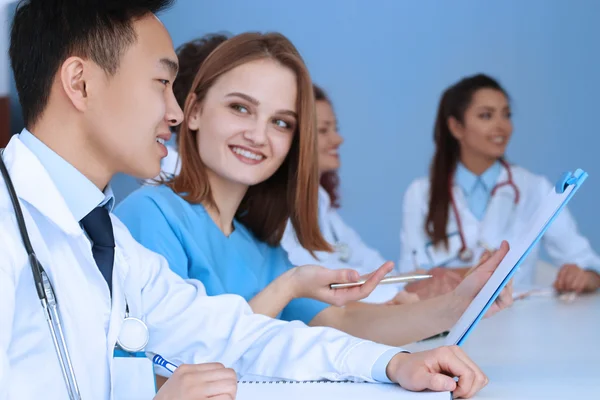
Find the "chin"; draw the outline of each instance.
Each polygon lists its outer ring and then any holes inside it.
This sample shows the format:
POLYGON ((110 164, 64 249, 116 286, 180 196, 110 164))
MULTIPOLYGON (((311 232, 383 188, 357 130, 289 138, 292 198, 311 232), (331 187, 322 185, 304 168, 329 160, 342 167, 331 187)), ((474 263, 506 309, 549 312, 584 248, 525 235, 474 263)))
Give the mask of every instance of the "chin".
POLYGON ((151 179, 155 178, 160 174, 161 170, 161 166, 160 161, 158 164, 144 165, 138 164, 136 169, 131 172, 127 174, 139 179, 151 179))
POLYGON ((327 162, 329 163, 324 163, 322 170, 322 171, 327 173, 330 172, 336 172, 340 167, 340 163, 338 162, 327 162))

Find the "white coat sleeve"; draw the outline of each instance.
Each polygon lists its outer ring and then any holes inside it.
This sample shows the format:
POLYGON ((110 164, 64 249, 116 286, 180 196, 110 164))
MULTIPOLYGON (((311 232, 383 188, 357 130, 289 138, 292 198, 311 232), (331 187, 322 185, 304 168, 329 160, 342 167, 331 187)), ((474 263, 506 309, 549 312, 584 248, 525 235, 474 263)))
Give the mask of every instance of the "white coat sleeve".
MULTIPOLYGON (((10 252, 1 252, 3 253, 0 257, 0 357, 0 400, 7 400, 10 392, 9 387, 11 383, 10 374, 10 367, 8 355, 8 351, 11 340, 13 321, 15 313, 15 306, 17 279, 14 269, 15 262, 10 259, 10 252)), ((5 230, 4 230, 0 232, 0 244, 14 243, 5 230)), ((1 221, 2 217, 0 215, 0 226, 9 226, 14 225, 14 222, 8 223, 1 221)))
MULTIPOLYGON (((548 254, 556 266, 561 266, 568 263, 572 263, 586 269, 593 269, 600 274, 600 258, 597 253, 593 250, 588 239, 581 235, 578 230, 576 222, 567 207, 565 207, 550 226, 542 238, 542 242, 548 254)), ((553 185, 544 177, 540 189, 540 202, 552 189, 553 185)))
POLYGON ((151 338, 146 349, 178 363, 195 363, 219 362, 236 370, 238 376, 255 375, 297 380, 312 380, 317 379, 374 381, 372 369, 378 359, 395 348, 358 339, 331 328, 310 328, 298 321, 286 322, 253 313, 250 307, 242 297, 234 295, 207 296, 199 280, 184 280, 170 270, 164 258, 146 249, 131 239, 131 247, 136 248, 134 264, 142 283, 142 300, 151 338))
POLYGON ((424 227, 425 221, 424 216, 422 211, 425 206, 423 202, 427 202, 427 199, 422 192, 422 182, 419 180, 411 183, 404 195, 402 206, 402 219, 400 235, 400 258, 398 264, 398 268, 401 273, 407 273, 415 270, 415 261, 420 265, 427 265, 427 260, 425 254, 425 249, 426 239, 424 227))

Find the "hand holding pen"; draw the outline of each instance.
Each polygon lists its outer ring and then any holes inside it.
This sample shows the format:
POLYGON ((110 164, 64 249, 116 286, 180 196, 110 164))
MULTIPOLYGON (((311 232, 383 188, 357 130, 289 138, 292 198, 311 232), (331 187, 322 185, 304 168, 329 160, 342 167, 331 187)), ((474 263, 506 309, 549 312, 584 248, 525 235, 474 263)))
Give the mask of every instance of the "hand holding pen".
POLYGON ((166 400, 175 398, 185 400, 202 400, 206 399, 217 400, 231 400, 235 399, 237 391, 237 375, 231 368, 225 368, 221 363, 191 364, 186 364, 178 366, 166 360, 159 355, 148 352, 147 355, 155 364, 161 366, 173 374, 160 389, 154 399, 157 400, 166 400))

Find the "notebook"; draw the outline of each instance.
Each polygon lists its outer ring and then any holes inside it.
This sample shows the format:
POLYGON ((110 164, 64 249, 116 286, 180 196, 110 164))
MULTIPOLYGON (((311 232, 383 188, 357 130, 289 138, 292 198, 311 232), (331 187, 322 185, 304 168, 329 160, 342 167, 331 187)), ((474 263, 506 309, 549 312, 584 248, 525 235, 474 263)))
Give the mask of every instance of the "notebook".
POLYGON ((526 225, 528 227, 517 237, 509 240, 510 249, 498 267, 451 330, 445 341, 445 345, 461 345, 494 302, 499 294, 518 269, 522 262, 541 238, 548 228, 586 179, 588 174, 579 168, 573 173, 565 173, 558 181, 526 225))
POLYGON ((248 380, 244 378, 238 382, 238 386, 236 400, 243 400, 331 400, 335 399, 354 400, 364 400, 368 399, 385 400, 452 400, 451 392, 433 392, 429 391, 413 392, 406 390, 395 384, 364 383, 321 381, 292 381, 251 378, 256 380, 248 380))

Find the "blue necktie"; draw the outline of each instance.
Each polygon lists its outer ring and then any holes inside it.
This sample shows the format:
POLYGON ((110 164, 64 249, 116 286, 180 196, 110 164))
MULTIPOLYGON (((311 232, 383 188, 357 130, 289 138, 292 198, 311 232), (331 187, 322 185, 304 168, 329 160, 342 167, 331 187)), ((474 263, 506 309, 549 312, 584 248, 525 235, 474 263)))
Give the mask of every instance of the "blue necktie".
POLYGON ((103 207, 97 207, 81 220, 81 223, 92 243, 92 251, 96 264, 107 283, 110 291, 112 292, 112 275, 114 260, 115 245, 113 229, 108 210, 103 207))

